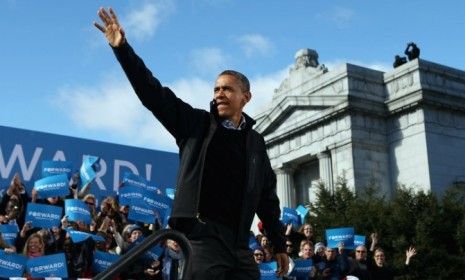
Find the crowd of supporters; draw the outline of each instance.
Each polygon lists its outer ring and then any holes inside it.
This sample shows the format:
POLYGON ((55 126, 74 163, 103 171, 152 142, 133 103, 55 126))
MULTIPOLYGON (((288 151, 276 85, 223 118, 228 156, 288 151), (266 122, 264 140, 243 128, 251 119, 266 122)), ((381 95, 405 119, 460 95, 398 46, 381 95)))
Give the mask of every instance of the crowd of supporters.
MULTIPOLYGON (((9 244, 0 236, 0 247, 4 252, 22 254, 28 258, 32 258, 59 253, 65 253, 69 278, 91 278, 98 273, 93 268, 93 255, 97 251, 119 255, 124 254, 142 238, 161 228, 160 223, 148 224, 128 220, 128 205, 119 205, 118 197, 107 196, 97 206, 98 200, 94 195, 87 192, 85 187, 78 191, 76 180, 71 180, 69 197, 51 197, 39 199, 33 187, 29 196, 19 174, 15 174, 0 201, 0 224, 18 225, 18 231, 14 244, 9 244), (70 221, 64 214, 59 227, 45 228, 32 227, 31 222, 25 220, 26 204, 36 203, 63 207, 66 198, 80 199, 88 205, 91 215, 91 223, 87 224, 81 221, 70 221), (90 238, 74 243, 69 234, 69 229, 95 234, 103 238, 98 241, 90 238)), ((353 250, 345 248, 343 242, 336 248, 326 247, 323 240, 315 240, 312 225, 304 224, 297 230, 290 224, 282 227, 285 231, 287 252, 291 262, 291 271, 295 260, 311 260, 311 267, 306 279, 343 279, 348 276, 356 277, 361 280, 370 279, 392 279, 397 275, 408 273, 408 266, 411 258, 417 253, 414 247, 407 249, 404 267, 396 268, 388 265, 382 248, 377 247, 378 237, 375 232, 370 235, 370 246, 360 245, 353 250)), ((184 257, 178 244, 170 239, 162 244, 163 252, 157 257, 135 262, 117 277, 120 279, 177 279, 183 266, 184 257)), ((251 247, 256 265, 273 261, 273 246, 267 237, 266 232, 262 231, 255 237, 256 245, 251 247)), ((291 276, 285 276, 285 279, 297 279, 291 276)), ((33 279, 26 272, 25 277, 33 279)))

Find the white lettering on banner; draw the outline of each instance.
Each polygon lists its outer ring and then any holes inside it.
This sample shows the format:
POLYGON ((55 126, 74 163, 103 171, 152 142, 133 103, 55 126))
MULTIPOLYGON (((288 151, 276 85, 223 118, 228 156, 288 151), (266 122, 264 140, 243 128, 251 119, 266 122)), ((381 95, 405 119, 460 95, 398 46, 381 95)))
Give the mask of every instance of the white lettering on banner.
POLYGON ((66 161, 66 158, 63 151, 59 150, 57 150, 52 160, 55 161, 66 161))
POLYGON ((311 271, 311 267, 307 267, 303 266, 305 267, 294 267, 294 269, 293 270, 297 272, 305 272, 309 271, 307 272, 311 271))
POLYGON ((16 159, 19 163, 23 179, 29 182, 35 169, 40 156, 43 150, 44 149, 40 147, 36 147, 32 158, 29 167, 27 166, 22 146, 21 144, 16 144, 13 149, 10 157, 7 164, 5 164, 5 158, 0 145, 0 174, 4 179, 12 177, 12 169, 16 159))
POLYGON ((142 199, 150 205, 153 205, 159 207, 157 208, 167 209, 168 207, 169 206, 160 202, 150 198, 145 197, 142 199))
POLYGON ((145 183, 138 181, 137 181, 130 179, 126 178, 124 182, 128 182, 129 184, 145 188, 147 185, 145 183))
POLYGON ((17 269, 22 269, 23 266, 20 264, 9 261, 4 260, 0 260, 0 267, 4 267, 10 269, 12 268, 17 269))
POLYGON ((142 198, 142 194, 137 192, 129 192, 131 193, 127 193, 119 194, 120 197, 129 198, 142 198))
POLYGON ((65 187, 67 183, 63 182, 59 183, 53 183, 41 185, 36 186, 35 188, 38 190, 46 189, 48 190, 52 190, 59 189, 65 187))
MULTIPOLYGON (((37 146, 33 150, 33 154, 30 160, 26 159, 22 144, 15 144, 9 155, 3 146, 0 145, 0 173, 1 179, 11 179, 15 172, 19 171, 22 178, 26 183, 30 181, 37 167, 39 160, 46 160, 41 158, 45 148, 37 146), (16 170, 15 165, 18 164, 21 170, 16 170)), ((139 171, 133 163, 126 160, 114 159, 113 190, 118 190, 119 185, 120 167, 128 167, 134 174, 139 175, 139 171)), ((101 178, 107 174, 107 164, 104 159, 101 158, 99 162, 100 169, 96 174, 95 182, 98 187, 103 190, 107 189, 101 178)), ((66 154, 61 150, 56 150, 52 160, 57 161, 66 161, 66 154)), ((152 164, 145 164, 145 169, 146 173, 145 176, 147 180, 151 180, 152 164)))
POLYGON ((30 216, 32 216, 38 219, 52 219, 56 220, 57 219, 61 219, 61 215, 49 213, 46 213, 34 211, 29 211, 28 214, 30 216))
POLYGON ((328 239, 331 240, 343 240, 353 238, 353 235, 351 234, 346 234, 344 235, 332 235, 328 236, 328 239))
POLYGON ((81 214, 90 215, 90 211, 86 209, 80 207, 74 206, 69 206, 66 208, 66 212, 73 212, 81 214))
POLYGON ((64 267, 64 264, 61 262, 57 263, 55 263, 42 265, 34 267, 31 268, 31 271, 39 273, 42 273, 59 269, 60 268, 64 267))
POLYGON ((43 169, 45 172, 52 173, 70 173, 71 171, 71 169, 70 168, 60 167, 47 167, 43 169))
POLYGON ((111 262, 99 259, 96 259, 95 262, 99 265, 103 267, 108 267, 112 265, 113 263, 111 262))
POLYGON ((143 208, 136 206, 132 206, 132 209, 139 212, 150 215, 152 215, 155 213, 152 210, 143 208))

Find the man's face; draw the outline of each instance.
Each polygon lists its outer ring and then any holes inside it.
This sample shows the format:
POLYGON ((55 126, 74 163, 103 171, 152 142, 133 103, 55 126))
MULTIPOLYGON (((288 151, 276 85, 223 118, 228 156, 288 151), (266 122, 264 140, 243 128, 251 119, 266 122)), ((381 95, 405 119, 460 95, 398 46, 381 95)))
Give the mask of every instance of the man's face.
POLYGON ((367 252, 367 250, 365 246, 358 246, 355 251, 355 257, 357 261, 362 261, 366 260, 367 252))
POLYGON ((308 244, 307 244, 303 246, 302 253, 302 258, 305 259, 309 259, 313 257, 313 248, 308 244))
POLYGON ((335 259, 336 257, 336 249, 331 248, 327 247, 325 251, 325 255, 327 260, 330 261, 335 259))
POLYGON ((250 100, 251 96, 250 92, 244 92, 239 81, 235 77, 231 75, 222 75, 217 78, 214 89, 214 99, 216 102, 219 116, 223 118, 232 120, 236 118, 239 120, 242 113, 242 110, 245 104, 250 100))

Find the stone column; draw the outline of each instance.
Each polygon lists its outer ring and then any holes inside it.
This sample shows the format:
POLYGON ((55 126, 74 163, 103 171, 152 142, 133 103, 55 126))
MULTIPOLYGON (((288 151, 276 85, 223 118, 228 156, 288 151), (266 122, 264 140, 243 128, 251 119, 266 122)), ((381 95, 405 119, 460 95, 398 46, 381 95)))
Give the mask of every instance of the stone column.
POLYGON ((324 183, 327 189, 333 190, 333 185, 332 166, 331 157, 329 153, 330 152, 323 152, 319 154, 318 153, 319 167, 320 178, 324 183))
POLYGON ((294 207, 295 196, 294 193, 294 186, 293 177, 294 169, 290 168, 280 168, 275 170, 277 178, 277 194, 280 200, 280 207, 294 207))

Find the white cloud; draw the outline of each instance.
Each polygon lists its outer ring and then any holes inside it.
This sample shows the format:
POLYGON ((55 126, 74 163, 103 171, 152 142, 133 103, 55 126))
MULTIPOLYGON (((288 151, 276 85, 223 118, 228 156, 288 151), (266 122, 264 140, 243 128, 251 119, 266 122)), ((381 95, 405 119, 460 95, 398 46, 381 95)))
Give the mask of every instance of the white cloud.
POLYGON ((223 53, 221 49, 215 48, 203 48, 201 49, 196 49, 191 51, 189 56, 190 60, 190 64, 196 73, 206 76, 216 76, 220 72, 226 68, 228 57, 223 53))
POLYGON ((129 12, 129 14, 124 17, 122 21, 122 25, 127 33, 132 37, 139 40, 144 40, 150 38, 155 34, 156 30, 163 19, 170 14, 173 9, 173 2, 167 1, 159 1, 153 2, 145 2, 145 4, 138 8, 129 12))
POLYGON ((266 55, 270 53, 271 50, 272 52, 273 47, 272 43, 266 38, 264 36, 257 34, 247 34, 238 38, 237 40, 241 46, 241 47, 244 51, 247 57, 250 57, 257 54, 262 55, 266 55))
POLYGON ((331 22, 337 26, 339 28, 343 28, 347 26, 348 22, 350 22, 354 17, 356 13, 353 9, 337 6, 332 8, 332 10, 325 13, 320 13, 316 15, 316 19, 323 20, 331 22))
MULTIPOLYGON (((177 152, 177 147, 174 139, 166 130, 141 103, 133 92, 129 82, 119 76, 105 78, 102 83, 93 87, 73 86, 68 86, 59 90, 58 96, 55 100, 55 105, 62 110, 64 115, 71 119, 74 125, 81 131, 87 131, 91 134, 97 132, 110 138, 117 138, 119 143, 147 148, 177 152)), ((196 77, 176 80, 168 85, 182 100, 197 108, 209 109, 209 103, 212 98, 214 80, 206 80, 196 77)), ((274 90, 284 78, 287 73, 287 69, 278 72, 251 78, 251 83, 253 95, 252 100, 246 107, 246 112, 252 116, 256 115, 261 107, 271 101, 274 90)))

